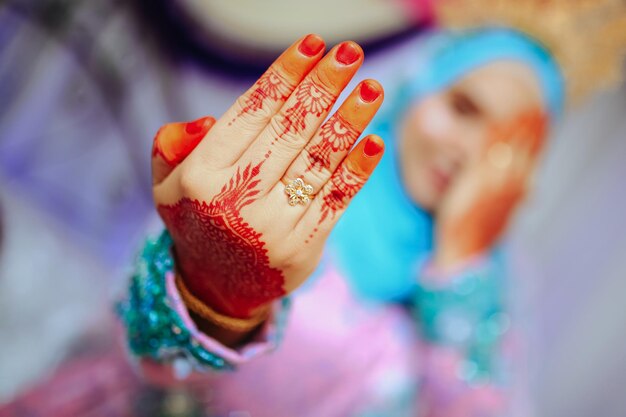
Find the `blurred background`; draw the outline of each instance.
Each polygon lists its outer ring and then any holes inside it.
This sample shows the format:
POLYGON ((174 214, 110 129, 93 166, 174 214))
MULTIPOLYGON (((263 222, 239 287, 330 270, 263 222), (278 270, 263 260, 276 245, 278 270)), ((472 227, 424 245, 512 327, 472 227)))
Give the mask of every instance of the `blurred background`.
MULTIPOLYGON (((125 2, 117 0, 7 0, 0 7, 0 404, 13 400, 52 376, 61 364, 99 356, 101 372, 126 372, 107 365, 106 358, 115 343, 111 328, 111 302, 125 282, 135 251, 147 231, 159 227, 150 196, 150 149, 154 133, 163 123, 220 114, 253 82, 280 51, 298 37, 310 32, 320 33, 330 45, 349 38, 364 45, 367 61, 352 84, 371 76, 390 86, 406 61, 414 56, 419 36, 430 24, 427 5, 412 7, 408 1, 361 0, 301 2, 296 1, 140 0, 125 2)), ((518 278, 524 282, 533 362, 529 370, 533 398, 540 416, 626 416, 626 303, 626 153, 626 89, 622 86, 599 96, 569 114, 553 136, 533 192, 507 239, 518 278)))

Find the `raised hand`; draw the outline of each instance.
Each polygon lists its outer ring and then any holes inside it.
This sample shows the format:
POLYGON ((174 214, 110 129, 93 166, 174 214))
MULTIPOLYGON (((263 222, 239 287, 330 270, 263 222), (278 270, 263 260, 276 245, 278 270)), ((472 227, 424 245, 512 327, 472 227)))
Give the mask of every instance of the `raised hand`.
POLYGON ((357 44, 345 41, 323 56, 324 42, 316 35, 309 35, 288 48, 256 83, 218 120, 207 118, 188 124, 166 125, 157 135, 153 153, 154 195, 158 210, 174 240, 177 264, 187 286, 195 296, 219 312, 234 317, 248 318, 268 303, 290 292, 303 282, 314 269, 319 261, 326 238, 354 195, 360 190, 382 156, 384 146, 381 138, 370 136, 353 146, 382 103, 383 89, 374 79, 361 82, 328 120, 324 121, 335 101, 362 63, 364 54, 357 44), (292 183, 292 196, 285 193, 286 185, 298 178, 311 187, 315 196, 307 203, 307 188, 292 183))
POLYGON ((454 184, 446 197, 437 219, 435 262, 442 267, 449 267, 465 261, 491 247, 504 231, 513 213, 526 194, 528 185, 546 136, 546 123, 545 116, 537 110, 525 113, 503 125, 493 127, 485 149, 480 158, 469 165, 454 184))

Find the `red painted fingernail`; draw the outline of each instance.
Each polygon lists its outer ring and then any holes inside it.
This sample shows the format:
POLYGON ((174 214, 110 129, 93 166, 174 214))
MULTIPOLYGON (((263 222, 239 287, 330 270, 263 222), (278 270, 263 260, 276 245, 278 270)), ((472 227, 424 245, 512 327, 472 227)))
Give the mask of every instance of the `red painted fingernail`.
POLYGON ((206 129, 205 123, 208 118, 209 117, 203 117, 194 121, 186 123, 185 126, 185 132, 190 135, 193 135, 201 133, 206 129))
POLYGON ((357 61, 361 55, 361 51, 360 47, 353 42, 343 42, 339 47, 336 52, 336 60, 341 63, 345 65, 349 65, 357 61))
POLYGON ((378 142, 370 137, 366 139, 366 142, 363 151, 364 154, 369 157, 373 157, 381 153, 383 149, 383 145, 378 142))
POLYGON ((361 83, 359 92, 362 100, 368 103, 374 102, 381 94, 381 92, 378 87, 366 81, 361 83))
POLYGON ((298 48, 299 51, 305 55, 312 57, 318 54, 324 47, 324 41, 318 36, 314 34, 309 34, 303 39, 298 48))

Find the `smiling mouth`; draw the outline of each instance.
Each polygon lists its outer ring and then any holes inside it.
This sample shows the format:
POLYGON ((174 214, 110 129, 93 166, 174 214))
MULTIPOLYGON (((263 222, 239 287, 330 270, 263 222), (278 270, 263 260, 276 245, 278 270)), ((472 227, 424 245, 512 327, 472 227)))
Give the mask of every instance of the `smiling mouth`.
POLYGON ((448 187, 451 179, 450 175, 446 174, 438 168, 430 168, 431 180, 435 189, 440 193, 445 191, 448 187))

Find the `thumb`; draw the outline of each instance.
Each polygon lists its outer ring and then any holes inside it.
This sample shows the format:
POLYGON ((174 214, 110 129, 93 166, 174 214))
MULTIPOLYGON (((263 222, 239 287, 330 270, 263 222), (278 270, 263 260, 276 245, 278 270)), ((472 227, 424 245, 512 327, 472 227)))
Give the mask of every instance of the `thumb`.
POLYGON ((182 162, 195 148, 206 135, 215 123, 215 118, 208 116, 189 122, 179 122, 167 124, 161 127, 154 138, 152 152, 152 167, 153 185, 158 184, 166 178, 176 166, 182 162))

